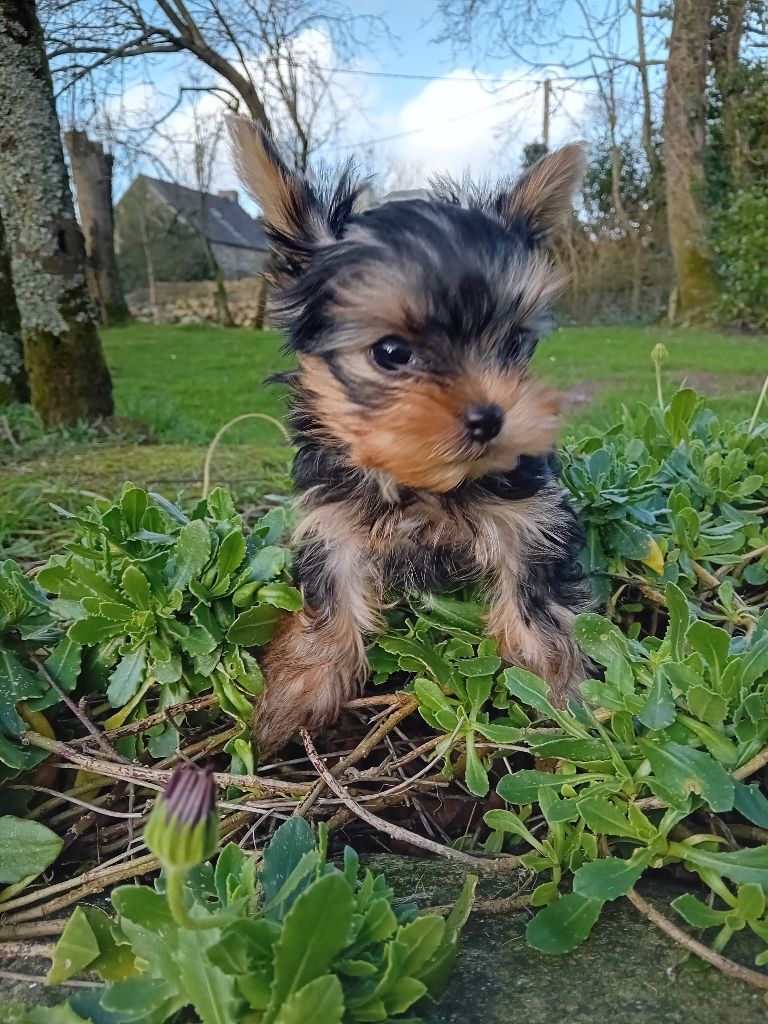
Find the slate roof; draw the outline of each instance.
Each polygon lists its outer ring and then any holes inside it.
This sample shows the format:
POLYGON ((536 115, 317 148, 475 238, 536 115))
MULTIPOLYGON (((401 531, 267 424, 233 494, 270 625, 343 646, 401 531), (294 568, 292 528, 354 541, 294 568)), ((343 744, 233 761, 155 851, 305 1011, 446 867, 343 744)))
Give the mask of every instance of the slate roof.
POLYGON ((197 226, 203 206, 205 207, 205 235, 211 243, 262 251, 266 251, 270 248, 261 222, 251 217, 236 201, 216 194, 204 193, 171 182, 144 176, 146 183, 160 201, 174 210, 181 219, 192 226, 197 226), (205 196, 205 203, 201 202, 201 196, 205 196))

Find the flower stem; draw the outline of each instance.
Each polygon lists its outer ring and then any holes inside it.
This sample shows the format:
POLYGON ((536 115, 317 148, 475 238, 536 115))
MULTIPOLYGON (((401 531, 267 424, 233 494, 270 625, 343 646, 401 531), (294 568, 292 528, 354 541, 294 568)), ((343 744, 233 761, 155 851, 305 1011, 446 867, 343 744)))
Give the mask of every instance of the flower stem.
POLYGON ((165 872, 166 880, 166 894, 170 911, 177 925, 182 928, 189 930, 202 930, 220 926, 220 922, 214 917, 206 919, 199 919, 190 917, 185 906, 184 895, 184 886, 187 875, 187 870, 175 868, 166 868, 165 872))
POLYGON ((663 411, 665 407, 662 388, 661 371, 661 365, 659 360, 655 360, 655 370, 656 382, 657 396, 659 407, 663 411))
POLYGON ((750 435, 756 426, 760 410, 765 400, 768 393, 768 375, 764 382, 748 428, 748 435, 750 435))

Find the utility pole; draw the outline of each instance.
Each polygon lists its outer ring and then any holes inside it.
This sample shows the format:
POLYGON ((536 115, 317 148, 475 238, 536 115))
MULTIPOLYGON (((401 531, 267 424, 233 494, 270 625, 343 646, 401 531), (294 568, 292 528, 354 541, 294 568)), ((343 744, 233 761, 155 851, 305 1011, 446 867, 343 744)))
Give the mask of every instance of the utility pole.
POLYGON ((551 79, 545 79, 543 84, 544 88, 543 123, 543 140, 544 151, 548 153, 550 146, 550 114, 552 86, 551 79))

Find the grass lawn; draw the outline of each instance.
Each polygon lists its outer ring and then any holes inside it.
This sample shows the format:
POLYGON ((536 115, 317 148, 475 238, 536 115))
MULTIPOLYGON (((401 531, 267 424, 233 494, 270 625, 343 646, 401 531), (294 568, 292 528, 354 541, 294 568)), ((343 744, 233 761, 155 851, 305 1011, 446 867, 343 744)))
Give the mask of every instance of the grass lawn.
MULTIPOLYGON (((80 430, 38 438, 12 453, 0 436, 0 552, 31 561, 46 556, 55 534, 65 526, 48 505, 52 501, 76 511, 97 495, 114 496, 126 479, 191 504, 199 497, 207 443, 224 423, 242 413, 259 412, 281 419, 285 410, 285 388, 263 384, 268 375, 292 364, 282 352, 278 333, 213 327, 136 325, 103 331, 107 359, 113 374, 117 416, 146 423, 156 443, 146 445, 129 433, 105 438, 80 430)), ((727 336, 708 331, 654 328, 598 327, 561 329, 542 342, 536 357, 536 370, 569 395, 565 429, 602 428, 614 418, 622 405, 655 400, 655 379, 649 351, 661 340, 670 353, 662 368, 666 395, 684 381, 714 397, 715 405, 742 418, 751 414, 768 366, 768 339, 727 336)), ((212 481, 230 488, 242 504, 258 502, 264 495, 286 493, 290 485, 288 473, 291 454, 275 425, 249 420, 231 429, 214 457, 212 481)))
MULTIPOLYGON (((203 326, 157 326, 137 324, 103 332, 107 358, 113 373, 118 414, 148 422, 158 440, 174 443, 205 444, 222 424, 241 413, 262 412, 281 418, 284 408, 284 389, 262 383, 269 374, 292 364, 280 350, 279 334, 242 329, 226 330, 203 326)), ((659 340, 668 347, 669 357, 663 366, 664 387, 669 393, 683 381, 717 398, 716 405, 740 415, 751 412, 768 368, 768 339, 764 337, 736 337, 703 330, 669 330, 664 328, 598 327, 561 329, 542 341, 534 363, 538 372, 567 392, 571 401, 567 418, 574 427, 586 423, 600 427, 616 414, 622 402, 654 401, 655 379, 649 352, 659 340)), ((250 443, 273 445, 280 440, 274 427, 255 420, 236 426, 225 440, 227 444, 250 443)))

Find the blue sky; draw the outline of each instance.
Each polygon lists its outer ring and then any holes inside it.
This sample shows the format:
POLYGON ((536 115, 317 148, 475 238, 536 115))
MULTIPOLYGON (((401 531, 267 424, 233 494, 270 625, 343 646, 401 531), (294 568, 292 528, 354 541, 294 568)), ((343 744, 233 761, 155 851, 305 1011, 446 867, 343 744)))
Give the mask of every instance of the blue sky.
MULTIPOLYGON (((393 45, 384 41, 372 52, 360 52, 345 65, 327 38, 312 37, 308 44, 328 66, 393 75, 436 76, 434 81, 340 72, 334 76, 334 88, 341 114, 338 134, 317 155, 331 163, 351 151, 362 157, 365 166, 382 169, 384 182, 396 187, 422 184, 435 171, 490 176, 512 172, 518 167, 523 144, 541 137, 544 77, 554 80, 551 140, 553 145, 588 135, 595 117, 595 85, 571 80, 563 66, 588 53, 587 42, 570 42, 551 49, 523 47, 524 60, 504 54, 491 58, 433 42, 442 26, 431 0, 383 0, 353 0, 355 12, 382 14, 395 38, 393 45), (543 61, 545 52, 549 67, 531 69, 530 64, 543 61), (388 140, 360 148, 361 144, 380 139, 388 140)), ((114 101, 112 111, 158 110, 174 95, 179 78, 193 65, 174 56, 156 60, 151 81, 128 80, 121 101, 114 101)), ((169 159, 168 142, 155 138, 148 147, 167 165, 173 163, 177 179, 192 185, 188 157, 192 96, 163 127, 166 135, 180 139, 169 159)), ((577 2, 564 0, 557 21, 548 26, 555 35, 581 35, 581 14, 577 2)), ((225 147, 221 146, 212 188, 230 188, 238 184, 225 147)), ((119 169, 116 183, 118 195, 137 169, 157 173, 157 164, 145 158, 119 169)), ((217 99, 192 94, 202 117, 216 118, 219 105, 217 99)), ((625 19, 615 47, 633 44, 633 26, 625 19)))

